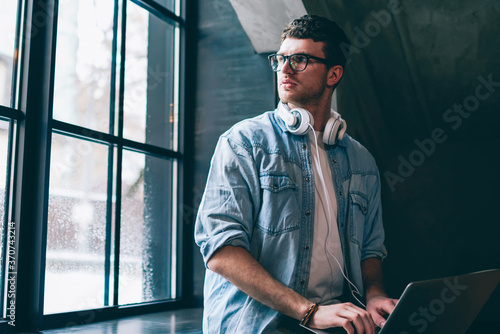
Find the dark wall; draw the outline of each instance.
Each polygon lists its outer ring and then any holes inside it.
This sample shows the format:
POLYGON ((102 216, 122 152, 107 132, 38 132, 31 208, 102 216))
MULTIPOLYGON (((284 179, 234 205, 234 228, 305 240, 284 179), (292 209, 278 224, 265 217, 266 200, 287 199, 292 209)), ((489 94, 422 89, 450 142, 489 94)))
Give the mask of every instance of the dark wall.
MULTIPOLYGON (((194 211, 198 207, 206 182, 210 161, 219 136, 234 124, 243 119, 254 116, 275 108, 273 74, 269 67, 266 55, 256 54, 233 9, 228 0, 216 0, 208 1, 198 1, 198 48, 195 127, 195 164, 194 175, 194 211)), ((195 246, 194 276, 195 284, 195 297, 201 298, 204 273, 204 267, 198 247, 195 246)))
MULTIPOLYGON (((333 1, 329 3, 331 15, 346 30, 355 47, 343 81, 338 90, 339 110, 349 125, 348 132, 372 152, 378 163, 382 179, 384 217, 389 255, 384 264, 389 293, 397 297, 409 281, 500 267, 500 220, 497 207, 500 197, 499 123, 500 75, 500 5, 496 0, 418 1, 333 1)), ((256 55, 228 0, 199 1, 198 44, 198 69, 196 99, 196 111, 194 208, 198 205, 205 184, 210 158, 219 135, 237 121, 274 108, 273 79, 265 55, 256 55)), ((195 295, 200 298, 204 268, 196 248, 195 253, 195 295)), ((488 307, 487 313, 492 320, 500 307, 500 297, 497 293, 488 307)), ((307 10, 314 12, 313 5, 307 10)))
MULTIPOLYGON (((500 267, 500 218, 498 211, 500 180, 500 131, 496 128, 500 121, 500 3, 494 0, 420 1, 357 1, 351 2, 331 1, 330 14, 347 32, 354 47, 350 50, 351 60, 346 68, 346 75, 338 91, 339 109, 349 125, 348 132, 368 148, 375 156, 381 173, 386 244, 389 254, 384 266, 389 293, 397 297, 408 282, 441 276, 447 276, 500 267)), ((495 318, 500 308, 500 295, 498 291, 485 311, 495 318)))

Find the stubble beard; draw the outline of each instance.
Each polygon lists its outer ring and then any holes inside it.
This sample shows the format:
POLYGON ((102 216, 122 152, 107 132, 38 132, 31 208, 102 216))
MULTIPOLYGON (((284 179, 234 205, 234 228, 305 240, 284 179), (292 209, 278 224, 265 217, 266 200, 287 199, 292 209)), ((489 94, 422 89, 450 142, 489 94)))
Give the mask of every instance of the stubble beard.
POLYGON ((324 89, 323 91, 312 92, 308 91, 295 92, 292 90, 286 90, 283 88, 279 88, 279 96, 282 102, 287 104, 290 103, 299 107, 305 107, 310 105, 315 104, 320 100, 324 93, 324 89))

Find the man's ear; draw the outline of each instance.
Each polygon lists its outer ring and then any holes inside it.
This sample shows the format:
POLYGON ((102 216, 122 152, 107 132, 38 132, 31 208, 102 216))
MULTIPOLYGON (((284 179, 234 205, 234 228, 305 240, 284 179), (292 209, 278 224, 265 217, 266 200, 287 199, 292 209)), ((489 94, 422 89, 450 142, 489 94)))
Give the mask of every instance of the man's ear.
POLYGON ((339 82, 342 77, 343 73, 343 67, 339 65, 335 65, 330 68, 328 72, 327 83, 329 86, 333 86, 339 82))

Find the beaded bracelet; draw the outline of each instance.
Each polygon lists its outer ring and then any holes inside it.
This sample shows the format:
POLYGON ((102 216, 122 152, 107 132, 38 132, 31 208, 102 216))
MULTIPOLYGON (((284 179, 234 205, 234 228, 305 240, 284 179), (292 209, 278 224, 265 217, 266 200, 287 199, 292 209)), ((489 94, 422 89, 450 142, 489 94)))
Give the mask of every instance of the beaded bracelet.
POLYGON ((306 325, 309 321, 312 316, 317 309, 319 305, 317 304, 319 303, 315 303, 315 304, 311 306, 303 318, 300 322, 301 325, 306 326, 306 325))

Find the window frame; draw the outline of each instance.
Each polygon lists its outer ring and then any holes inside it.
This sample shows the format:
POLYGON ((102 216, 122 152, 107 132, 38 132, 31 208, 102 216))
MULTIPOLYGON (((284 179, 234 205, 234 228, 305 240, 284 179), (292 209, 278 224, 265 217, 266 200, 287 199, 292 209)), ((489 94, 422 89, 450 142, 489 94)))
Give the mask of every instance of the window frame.
MULTIPOLYGON (((11 126, 16 123, 14 130, 12 178, 9 221, 16 221, 17 249, 17 274, 15 304, 15 326, 8 325, 8 319, 0 320, 0 332, 33 331, 93 322, 146 313, 183 308, 193 306, 192 289, 192 224, 186 224, 183 209, 192 199, 191 193, 183 190, 185 186, 192 183, 187 176, 192 167, 192 155, 186 155, 192 146, 184 139, 193 133, 194 124, 187 124, 186 110, 192 110, 193 104, 185 95, 192 83, 187 82, 186 75, 192 74, 195 69, 186 67, 187 58, 194 59, 193 50, 186 41, 189 36, 193 36, 194 28, 186 19, 187 2, 182 0, 179 17, 153 0, 129 0, 169 23, 178 25, 180 32, 179 50, 178 123, 178 149, 174 151, 157 146, 126 139, 119 135, 114 135, 52 119, 57 31, 58 0, 18 0, 22 7, 24 33, 21 42, 19 77, 14 76, 17 84, 13 87, 17 109, 0 106, 0 116, 10 119, 11 126), (113 299, 113 305, 95 309, 44 315, 43 309, 44 299, 45 273, 51 142, 52 132, 94 142, 107 144, 118 152, 124 149, 164 158, 174 159, 178 162, 177 190, 178 206, 172 209, 177 210, 177 255, 176 266, 177 298, 173 300, 163 300, 127 305, 118 305, 117 294, 113 299)), ((125 57, 126 19, 127 0, 114 0, 116 6, 120 1, 122 5, 121 49, 115 51, 120 53, 121 60, 116 79, 120 80, 118 96, 121 115, 117 121, 123 123, 123 101, 125 57)), ((118 176, 116 194, 120 194, 118 176)), ((119 292, 115 286, 114 293, 119 292)), ((119 207, 114 210, 119 213, 119 207)))

